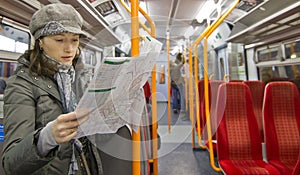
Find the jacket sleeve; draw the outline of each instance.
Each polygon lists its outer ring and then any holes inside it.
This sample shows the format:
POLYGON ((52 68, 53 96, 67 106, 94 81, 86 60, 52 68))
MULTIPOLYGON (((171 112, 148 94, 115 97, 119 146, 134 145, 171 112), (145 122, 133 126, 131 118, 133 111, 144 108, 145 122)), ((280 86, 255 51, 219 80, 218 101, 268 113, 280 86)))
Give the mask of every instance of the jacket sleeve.
POLYGON ((53 155, 49 154, 45 157, 42 157, 39 153, 36 145, 36 141, 39 133, 39 128, 35 128, 36 109, 35 105, 36 105, 32 90, 32 86, 29 82, 24 80, 24 79, 13 76, 8 80, 9 82, 5 92, 4 99, 4 128, 5 136, 3 156, 3 167, 7 175, 16 174, 31 174, 38 169, 39 169, 53 159, 53 155))

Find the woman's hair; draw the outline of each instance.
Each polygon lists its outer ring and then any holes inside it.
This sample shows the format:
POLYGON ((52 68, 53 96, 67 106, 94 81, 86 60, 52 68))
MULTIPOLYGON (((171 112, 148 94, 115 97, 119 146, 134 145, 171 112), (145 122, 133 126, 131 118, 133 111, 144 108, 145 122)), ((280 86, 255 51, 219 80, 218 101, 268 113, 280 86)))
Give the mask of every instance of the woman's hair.
MULTIPOLYGON (((44 75, 52 78, 57 72, 58 70, 57 66, 54 62, 50 61, 44 57, 43 52, 40 48, 39 44, 39 40, 36 40, 34 46, 35 47, 31 50, 26 51, 24 54, 24 58, 30 62, 29 68, 31 72, 33 72, 39 75, 44 75)), ((73 67, 75 67, 76 64, 78 59, 79 59, 81 52, 79 48, 78 49, 79 52, 76 53, 75 57, 72 62, 73 67)))
POLYGON ((176 56, 176 60, 179 62, 183 62, 182 53, 178 53, 176 56))

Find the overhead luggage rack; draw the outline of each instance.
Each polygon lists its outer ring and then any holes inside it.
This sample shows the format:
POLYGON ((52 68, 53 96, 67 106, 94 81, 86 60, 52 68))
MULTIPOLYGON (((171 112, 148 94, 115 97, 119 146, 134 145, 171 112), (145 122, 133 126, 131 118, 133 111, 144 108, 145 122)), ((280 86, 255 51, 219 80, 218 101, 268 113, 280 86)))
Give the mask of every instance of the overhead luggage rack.
POLYGON ((249 46, 247 47, 252 47, 257 45, 261 45, 276 41, 279 41, 297 36, 298 36, 299 32, 299 24, 296 22, 300 20, 296 15, 300 8, 300 2, 297 0, 288 0, 284 1, 278 0, 274 0, 270 1, 265 1, 245 15, 240 18, 234 22, 234 27, 231 34, 227 40, 227 42, 242 43, 249 46), (258 23, 257 19, 261 19, 258 23))

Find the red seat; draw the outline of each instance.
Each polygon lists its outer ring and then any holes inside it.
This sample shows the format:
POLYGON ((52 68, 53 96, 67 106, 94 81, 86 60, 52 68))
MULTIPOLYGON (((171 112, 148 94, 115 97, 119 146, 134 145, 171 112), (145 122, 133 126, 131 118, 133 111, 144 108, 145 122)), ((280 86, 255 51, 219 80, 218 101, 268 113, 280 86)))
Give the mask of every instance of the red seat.
POLYGON ((298 91, 296 85, 290 82, 283 82, 271 82, 266 85, 265 92, 263 108, 263 112, 264 130, 266 146, 267 154, 267 158, 270 164, 276 167, 282 174, 287 175, 291 175, 294 168, 298 159, 300 143, 300 113, 299 109, 300 105, 300 100, 298 91))
POLYGON ((298 160, 295 167, 294 167, 292 175, 299 175, 300 173, 300 153, 299 151, 298 160))
MULTIPOLYGON (((218 80, 210 80, 209 83, 209 100, 210 106, 209 104, 210 113, 211 127, 212 139, 216 139, 215 136, 215 135, 219 121, 217 116, 215 115, 216 107, 216 102, 218 95, 218 89, 221 84, 225 83, 224 81, 218 80)), ((207 134, 206 115, 206 113, 203 117, 205 118, 203 120, 205 121, 204 125, 204 129, 203 134, 205 140, 208 140, 207 135, 207 134)), ((204 106, 203 108, 205 109, 204 106)))
MULTIPOLYGON (((218 80, 210 80, 209 83, 209 105, 211 120, 211 127, 212 139, 214 140, 216 139, 215 136, 217 125, 217 120, 214 116, 216 107, 216 102, 218 89, 220 84, 224 83, 224 81, 218 80)), ((207 134, 206 116, 205 107, 204 88, 204 82, 202 79, 198 84, 199 89, 200 113, 200 125, 203 138, 206 143, 208 139, 207 134)), ((213 145, 213 149, 215 152, 216 154, 216 147, 214 143, 213 145)))
POLYGON ((234 175, 267 174, 278 175, 280 174, 277 169, 263 161, 262 156, 261 138, 253 109, 249 87, 242 83, 231 82, 233 83, 222 84, 219 88, 218 95, 216 116, 223 116, 217 131, 217 146, 219 165, 225 174, 234 175))
POLYGON ((206 122, 205 113, 205 108, 204 103, 205 105, 204 96, 204 80, 200 80, 198 83, 198 87, 199 101, 199 106, 200 122, 200 132, 202 133, 204 127, 206 122))
POLYGON ((250 89, 253 104, 254 114, 255 114, 258 125, 259 130, 262 137, 262 141, 264 139, 263 134, 263 127, 262 120, 263 122, 262 115, 262 108, 263 104, 264 88, 265 86, 263 82, 258 80, 247 80, 249 81, 244 81, 244 82, 250 89))
POLYGON ((241 83, 245 80, 232 79, 228 81, 231 82, 237 82, 241 83))

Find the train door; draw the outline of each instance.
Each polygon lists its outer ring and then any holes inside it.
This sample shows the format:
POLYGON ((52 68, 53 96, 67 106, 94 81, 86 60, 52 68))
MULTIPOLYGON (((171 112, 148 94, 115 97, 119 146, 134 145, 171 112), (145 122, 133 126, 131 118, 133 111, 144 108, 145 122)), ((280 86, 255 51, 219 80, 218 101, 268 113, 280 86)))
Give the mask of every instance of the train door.
POLYGON ((223 48, 217 51, 218 64, 219 80, 223 80, 223 77, 227 74, 229 74, 228 67, 228 61, 226 48, 223 48))

